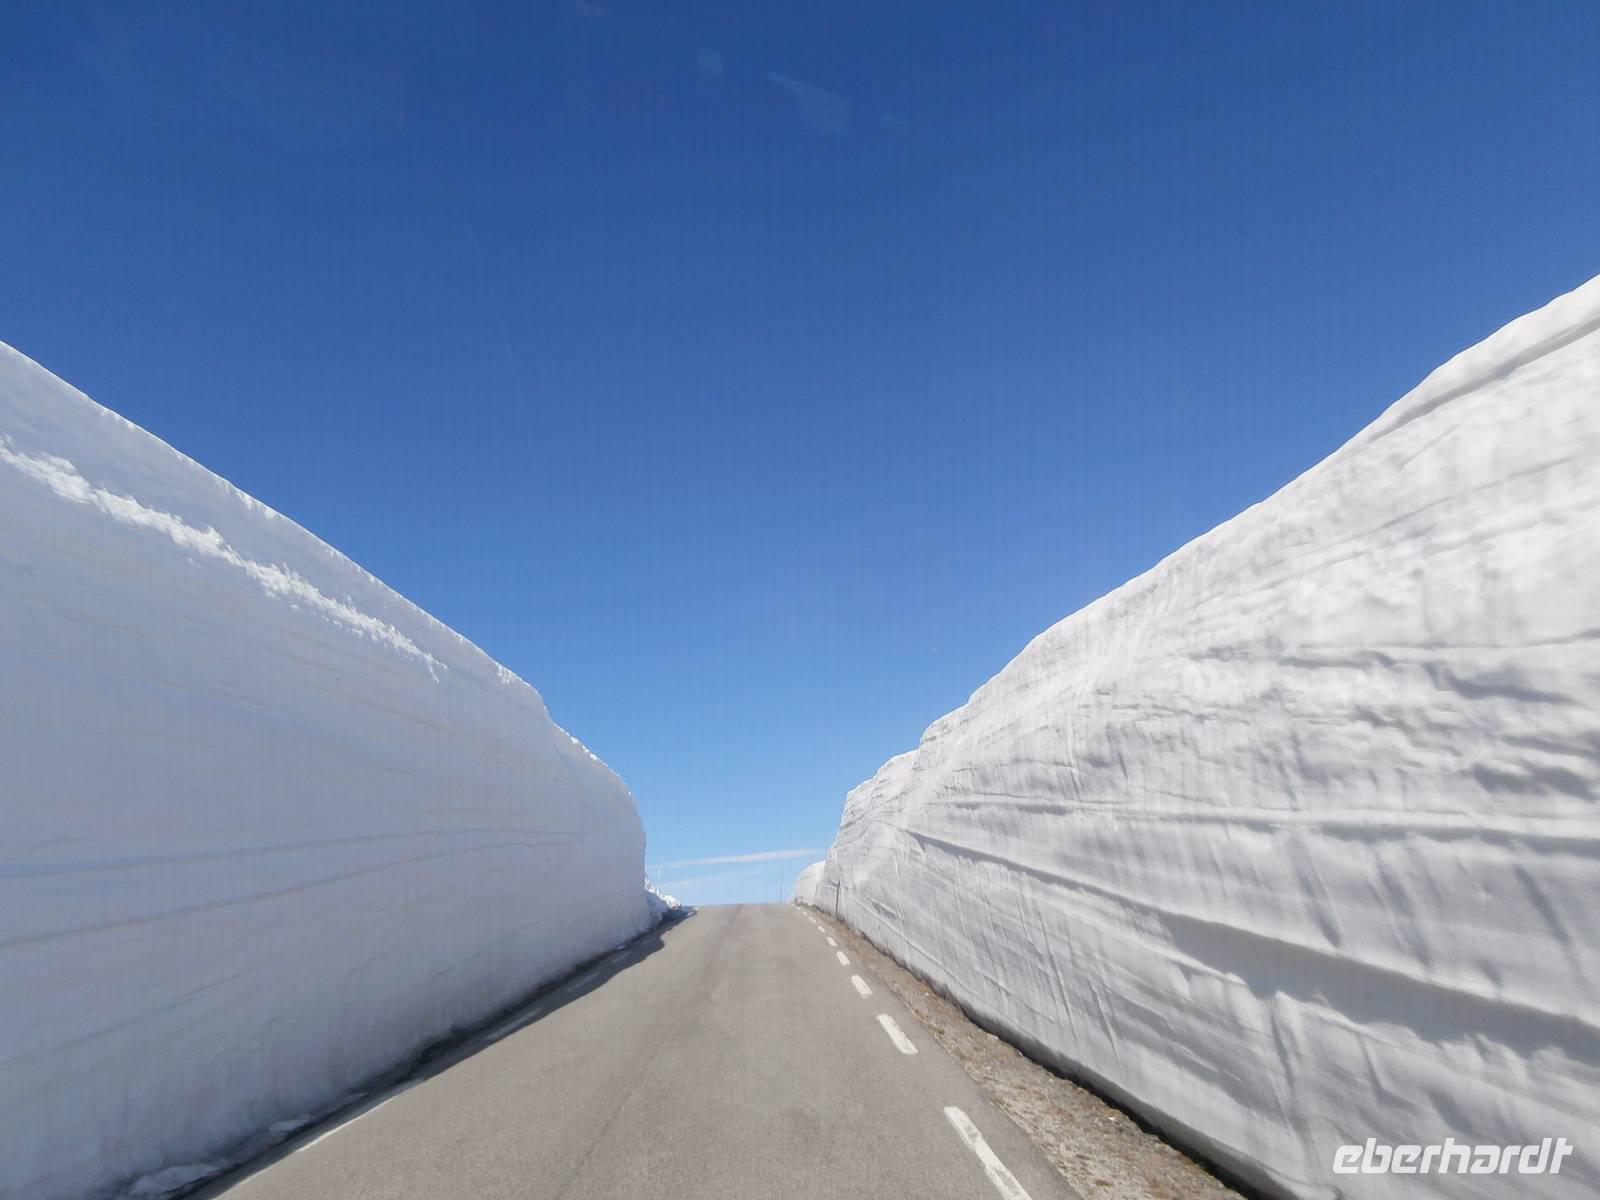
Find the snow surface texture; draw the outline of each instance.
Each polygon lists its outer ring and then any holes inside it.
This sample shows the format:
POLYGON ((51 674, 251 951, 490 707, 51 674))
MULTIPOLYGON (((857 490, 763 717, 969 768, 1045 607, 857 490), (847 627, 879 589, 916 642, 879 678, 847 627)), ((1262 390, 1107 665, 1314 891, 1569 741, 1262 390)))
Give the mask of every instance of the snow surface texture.
POLYGON ((1600 278, 1455 357, 1337 452, 1283 489, 1037 637, 994 678, 848 796, 837 838, 809 895, 852 925, 1034 1053, 1101 1086, 1265 1190, 1305 1197, 1588 1197, 1600 1193, 1600 508, 1600 278), (1334 1147, 1370 1137, 1389 1143, 1526 1143, 1566 1135, 1577 1148, 1558 1176, 1333 1175, 1334 1147))
POLYGON ((487 1017, 544 981, 638 933, 650 923, 640 822, 625 784, 551 720, 535 689, 315 537, 3 345, 0 349, 0 765, 0 1195, 38 1200, 93 1195, 145 1176, 156 1192, 256 1131, 318 1109, 447 1032, 487 1017))
POLYGON ((675 897, 660 891, 647 880, 645 884, 646 896, 652 924, 656 924, 670 917, 682 907, 675 897))
POLYGON ((792 899, 798 902, 820 907, 820 902, 818 894, 825 863, 820 861, 806 866, 797 874, 792 895, 792 899))

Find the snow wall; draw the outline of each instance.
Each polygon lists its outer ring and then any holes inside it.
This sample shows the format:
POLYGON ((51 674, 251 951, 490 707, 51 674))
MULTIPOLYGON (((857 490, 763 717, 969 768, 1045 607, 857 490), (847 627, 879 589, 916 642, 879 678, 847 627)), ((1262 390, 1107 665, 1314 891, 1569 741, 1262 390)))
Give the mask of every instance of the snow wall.
POLYGON ((1591 1197, 1600 1190, 1600 278, 1513 323, 1449 362, 1338 451, 1288 486, 1037 637, 993 679, 851 794, 815 893, 881 947, 1045 1061, 1091 1081, 1265 1191, 1304 1197, 1591 1197), (1333 1174, 1334 1148, 1371 1137, 1388 1144, 1529 1143, 1565 1135, 1576 1148, 1558 1176, 1333 1174))
POLYGON ((819 861, 806 866, 797 874, 792 895, 794 901, 815 906, 819 906, 818 891, 825 864, 819 861))
POLYGON ((0 1195, 37 1200, 97 1195, 146 1174, 203 1160, 272 1123, 314 1111, 456 1027, 467 1025, 648 925, 641 824, 620 778, 557 726, 532 687, 312 535, 4 346, 0 352, 0 765, 0 1195))

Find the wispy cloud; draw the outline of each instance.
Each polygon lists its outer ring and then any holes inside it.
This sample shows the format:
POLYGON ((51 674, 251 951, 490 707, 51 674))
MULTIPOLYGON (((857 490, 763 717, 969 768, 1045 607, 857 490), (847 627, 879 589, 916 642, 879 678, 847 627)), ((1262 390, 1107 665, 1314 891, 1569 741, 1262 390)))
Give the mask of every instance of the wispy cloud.
POLYGON ((841 134, 848 132, 851 118, 849 101, 838 95, 816 86, 775 72, 768 72, 767 77, 771 82, 789 91, 797 103, 800 117, 806 124, 824 133, 841 134))
POLYGON ((669 868, 741 863, 776 861, 811 857, 821 854, 821 850, 816 848, 792 849, 764 851, 745 854, 706 857, 652 864, 647 869, 653 871, 669 868))
POLYGON ((721 77, 725 71, 725 56, 717 50, 700 45, 696 50, 696 64, 698 69, 712 76, 721 77))

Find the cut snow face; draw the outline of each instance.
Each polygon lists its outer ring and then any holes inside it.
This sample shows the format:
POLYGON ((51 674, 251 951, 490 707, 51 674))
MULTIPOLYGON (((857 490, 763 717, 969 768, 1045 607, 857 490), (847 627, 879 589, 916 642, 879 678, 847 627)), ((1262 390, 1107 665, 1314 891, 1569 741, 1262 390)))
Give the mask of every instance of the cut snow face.
POLYGON ((820 903, 818 890, 824 867, 823 861, 806 865, 797 874, 793 890, 792 899, 801 903, 816 905, 820 903))
POLYGON ((660 891, 647 880, 645 884, 646 898, 654 923, 664 920, 681 908, 679 902, 675 897, 660 891))
POLYGON ((1338 451, 1285 488, 1039 636, 1003 670, 848 797, 836 840, 819 875, 796 883, 865 934, 974 1013, 1073 1074, 1088 1078, 1250 1182, 1296 1197, 1590 1196, 1600 1191, 1600 812, 1600 280, 1593 281, 1455 357, 1338 451), (1564 1135, 1577 1147, 1558 1176, 1334 1174, 1341 1145, 1535 1145, 1564 1135))
POLYGON ((630 938, 654 918, 643 882, 643 833, 627 787, 551 718, 533 688, 315 537, 11 350, 0 345, 0 594, 4 863, 0 882, 0 1194, 48 1199, 89 1195, 142 1176, 148 1195, 181 1185, 234 1142, 318 1109, 437 1038, 484 1018, 566 969, 630 938))

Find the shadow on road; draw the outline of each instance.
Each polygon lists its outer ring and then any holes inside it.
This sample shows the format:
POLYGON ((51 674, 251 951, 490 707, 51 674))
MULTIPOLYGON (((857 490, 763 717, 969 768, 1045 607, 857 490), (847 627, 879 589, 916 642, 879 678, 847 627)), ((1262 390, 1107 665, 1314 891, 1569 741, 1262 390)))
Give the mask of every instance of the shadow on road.
POLYGON ((317 1118, 287 1134, 269 1129, 252 1137, 223 1157, 237 1164, 188 1188, 166 1193, 166 1200, 211 1200, 263 1170, 400 1095, 603 986, 609 979, 664 948, 666 935, 696 914, 693 907, 682 907, 658 925, 621 947, 589 960, 489 1018, 431 1043, 410 1059, 372 1079, 317 1118))

